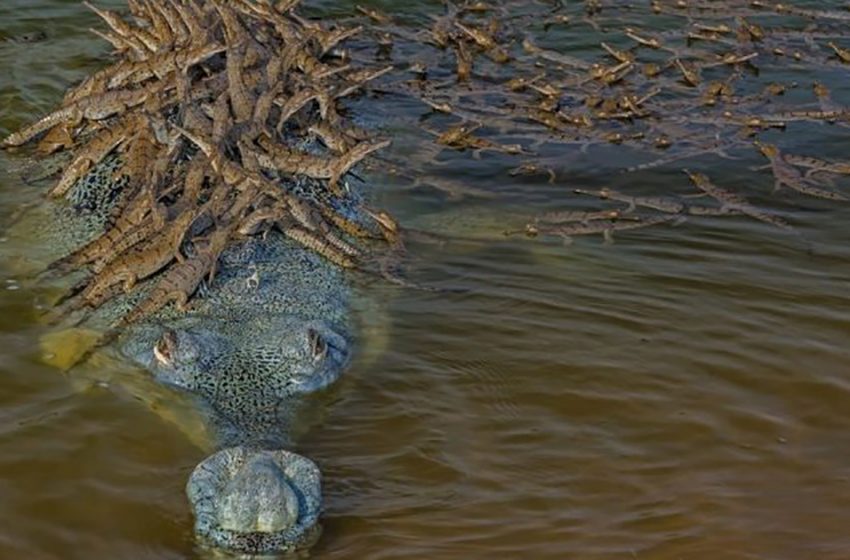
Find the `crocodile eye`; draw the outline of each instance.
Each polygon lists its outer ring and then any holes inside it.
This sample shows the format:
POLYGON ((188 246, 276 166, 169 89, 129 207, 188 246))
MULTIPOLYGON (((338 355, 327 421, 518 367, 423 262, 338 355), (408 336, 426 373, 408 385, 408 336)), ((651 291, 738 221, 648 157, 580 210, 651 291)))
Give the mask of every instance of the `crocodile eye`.
POLYGON ((316 330, 312 328, 308 330, 308 338, 312 356, 315 362, 324 358, 327 352, 327 344, 321 336, 316 330))
POLYGON ((153 352, 156 359, 162 366, 170 366, 177 347, 177 334, 171 329, 165 331, 159 341, 154 345, 153 352))

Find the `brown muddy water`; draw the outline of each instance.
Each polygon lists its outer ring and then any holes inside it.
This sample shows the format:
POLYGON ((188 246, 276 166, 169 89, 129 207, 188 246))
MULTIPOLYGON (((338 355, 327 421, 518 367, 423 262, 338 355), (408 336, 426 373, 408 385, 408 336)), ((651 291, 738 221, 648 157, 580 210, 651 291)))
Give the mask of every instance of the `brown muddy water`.
MULTIPOLYGON (((516 182, 489 170, 494 158, 458 162, 453 178, 481 188, 495 187, 512 193, 507 202, 452 201, 431 190, 402 188, 376 177, 375 191, 408 225, 450 233, 458 229, 497 232, 494 242, 465 241, 416 247, 415 275, 438 285, 468 288, 466 293, 434 293, 372 285, 363 298, 387 302, 386 348, 349 370, 296 450, 316 461, 324 472, 324 535, 310 556, 317 559, 476 558, 583 559, 841 559, 850 557, 850 374, 847 222, 850 205, 779 196, 779 202, 806 242, 758 222, 741 219, 706 220, 619 235, 613 246, 591 237, 571 245, 497 236, 528 203, 542 206, 576 184, 677 188, 683 177, 668 170, 629 175, 606 174, 602 155, 570 154, 577 171, 553 184, 516 182)), ((35 293, 4 262, 0 286, 0 558, 197 558, 183 485, 204 454, 183 433, 110 378, 110 372, 82 381, 41 364, 35 293)), ((0 32, 10 35, 43 29, 49 40, 34 44, 0 42, 0 126, 6 131, 50 109, 68 85, 102 64, 105 47, 84 31, 97 21, 74 0, 4 0, 0 6, 0 32)), ((19 178, 22 155, 0 154, 0 216, 7 222, 17 207, 43 193, 44 184, 26 185, 19 178)), ((771 182, 720 159, 714 169, 728 184, 769 194, 771 182)), ((822 126, 800 142, 840 158, 848 130, 822 126)))

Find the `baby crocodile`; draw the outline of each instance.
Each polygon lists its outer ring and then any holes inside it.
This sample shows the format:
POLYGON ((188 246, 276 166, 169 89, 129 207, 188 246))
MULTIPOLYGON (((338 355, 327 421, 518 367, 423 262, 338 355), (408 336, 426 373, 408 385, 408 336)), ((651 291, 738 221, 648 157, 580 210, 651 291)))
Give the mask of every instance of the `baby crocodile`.
MULTIPOLYGON (((550 225, 528 224, 522 232, 531 238, 540 235, 550 235, 562 237, 565 244, 571 244, 574 236, 582 235, 603 234, 606 243, 613 243, 613 232, 644 228, 665 223, 673 223, 682 219, 676 216, 656 216, 647 218, 637 218, 625 221, 620 219, 598 219, 563 225, 550 225)), ((505 232, 509 235, 520 232, 505 232)))
POLYGON ((211 280, 215 273, 215 268, 219 257, 226 247, 231 230, 226 228, 214 230, 206 244, 201 247, 193 257, 186 259, 166 272, 154 288, 151 295, 118 322, 115 326, 120 327, 129 325, 161 309, 173 301, 179 310, 185 310, 189 300, 207 274, 211 280))
POLYGON ((686 169, 684 171, 689 177, 695 186, 722 204, 723 208, 741 213, 753 218, 786 230, 793 230, 792 226, 785 220, 760 209, 751 204, 742 196, 722 188, 712 183, 708 177, 704 174, 690 171, 686 169))
POLYGON ((809 178, 818 173, 827 173, 841 175, 850 175, 850 163, 839 161, 828 161, 806 156, 801 156, 790 154, 784 154, 784 160, 790 164, 808 169, 805 174, 805 178, 809 178))
POLYGON ((599 190, 574 189, 576 193, 594 196, 603 199, 627 203, 628 207, 624 212, 632 212, 638 207, 648 208, 669 214, 686 214, 706 216, 717 215, 726 215, 736 212, 732 209, 723 207, 719 208, 704 206, 692 205, 685 202, 663 197, 638 197, 627 195, 611 189, 604 188, 599 190))
POLYGON ((775 191, 786 186, 798 192, 812 196, 832 200, 845 201, 849 199, 841 194, 814 186, 815 181, 810 178, 804 177, 802 173, 784 159, 782 154, 775 145, 763 143, 756 141, 756 145, 760 151, 769 161, 775 181, 775 191))

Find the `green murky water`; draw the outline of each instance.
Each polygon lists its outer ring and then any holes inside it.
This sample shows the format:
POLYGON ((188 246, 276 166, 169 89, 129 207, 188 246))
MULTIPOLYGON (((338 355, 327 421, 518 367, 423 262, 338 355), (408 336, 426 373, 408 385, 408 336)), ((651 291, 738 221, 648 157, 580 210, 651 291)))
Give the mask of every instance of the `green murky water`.
MULTIPOLYGON (((588 237, 567 248, 558 243, 499 238, 498 233, 528 206, 553 207, 576 185, 683 191, 682 175, 667 169, 628 175, 606 173, 606 152, 562 153, 558 182, 508 180, 499 157, 449 156, 447 176, 463 185, 505 195, 494 200, 471 197, 458 201, 430 188, 409 189, 386 179, 375 186, 385 204, 411 226, 495 233, 495 243, 467 241, 416 247, 415 275, 435 283, 470 288, 460 295, 374 287, 372 296, 391 300, 389 346, 374 362, 355 365, 337 388, 321 422, 300 441, 298 451, 318 462, 325 476, 325 533, 311 557, 324 559, 633 558, 648 559, 838 559, 850 556, 846 519, 850 508, 850 325, 848 221, 850 206, 781 194, 772 199, 807 241, 746 219, 710 219, 620 235, 613 246, 588 237)), ((184 435, 103 372, 104 382, 84 384, 40 363, 34 296, 7 263, 0 263, 0 532, 1 558, 197 558, 183 484, 203 454, 184 435)), ((0 127, 7 131, 50 109, 69 85, 103 63, 104 45, 85 32, 97 20, 74 0, 5 0, 0 7, 0 33, 11 35, 42 29, 50 39, 36 44, 0 43, 0 127)), ((0 216, 7 221, 19 205, 38 196, 45 185, 25 185, 18 177, 23 157, 0 152, 0 216)), ((770 199, 770 178, 745 170, 750 163, 711 159, 705 164, 728 186, 748 189, 754 201, 770 199)), ((848 129, 815 125, 784 141, 809 152, 842 157, 848 129)), ((396 131, 396 150, 416 143, 420 133, 396 131)), ((847 92, 837 81, 832 92, 840 102, 847 92)))

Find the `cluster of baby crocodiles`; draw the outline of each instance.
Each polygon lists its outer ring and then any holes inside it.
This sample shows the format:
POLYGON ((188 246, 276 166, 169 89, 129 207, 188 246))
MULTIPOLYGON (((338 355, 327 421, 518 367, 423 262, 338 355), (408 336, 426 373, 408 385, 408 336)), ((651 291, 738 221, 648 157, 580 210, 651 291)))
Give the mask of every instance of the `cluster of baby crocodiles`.
MULTIPOLYGON (((451 170, 438 158, 442 150, 463 151, 491 159, 491 169, 514 157, 504 168, 513 177, 539 178, 552 184, 570 181, 570 162, 583 163, 572 154, 587 154, 587 161, 599 162, 597 182, 608 184, 611 175, 672 168, 682 187, 676 194, 637 188, 642 196, 609 188, 551 191, 572 208, 561 212, 529 213, 527 226, 516 231, 533 236, 546 234, 566 237, 651 226, 697 216, 745 215, 791 231, 791 224, 776 210, 756 207, 707 167, 692 172, 714 156, 731 159, 762 158, 773 176, 763 184, 788 193, 840 202, 850 199, 832 181, 850 173, 850 163, 788 153, 782 139, 798 140, 806 131, 850 127, 850 109, 832 98, 827 84, 842 84, 850 71, 850 11, 760 0, 738 1, 653 0, 637 3, 613 0, 519 2, 468 0, 462 3, 447 2, 443 11, 422 19, 358 5, 353 22, 368 25, 379 46, 373 58, 394 62, 400 70, 375 84, 389 114, 394 100, 400 100, 409 113, 411 99, 421 102, 418 123, 431 150, 420 149, 421 159, 405 154, 404 165, 390 159, 390 167, 415 186, 424 185, 447 191, 450 197, 483 194, 480 186, 473 189, 446 179, 445 174, 458 176, 459 158, 447 157, 451 170), (807 72, 808 83, 793 81, 801 71, 807 72), (708 202, 697 204, 690 197, 702 195, 708 202), (586 195, 598 197, 596 208, 586 195)), ((395 118, 412 120, 399 110, 395 118)))
POLYGON ((384 212, 373 211, 375 228, 367 228, 347 218, 335 204, 347 188, 346 174, 368 155, 388 145, 349 125, 339 112, 338 102, 389 69, 354 68, 340 57, 340 43, 362 30, 358 27, 328 26, 301 18, 292 10, 298 2, 172 0, 160 2, 138 0, 128 2, 132 19, 87 3, 106 23, 109 29, 95 32, 114 46, 118 59, 68 91, 60 108, 4 139, 4 147, 21 146, 37 139, 40 152, 69 151, 73 156, 48 196, 63 198, 80 179, 112 157, 118 164, 113 177, 122 184, 105 232, 50 267, 55 272, 65 272, 88 267, 93 274, 71 291, 59 314, 100 306, 118 295, 131 291, 139 281, 157 276, 157 285, 118 325, 128 325, 174 302, 182 310, 205 278, 212 280, 220 253, 235 240, 274 229, 344 268, 365 267, 368 237, 394 238, 394 221, 384 212), (309 191, 282 188, 282 180, 293 176, 312 183, 309 191), (305 142, 309 137, 318 137, 322 144, 305 142))

